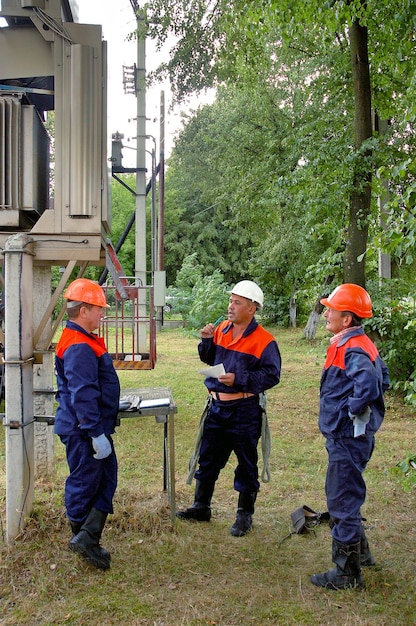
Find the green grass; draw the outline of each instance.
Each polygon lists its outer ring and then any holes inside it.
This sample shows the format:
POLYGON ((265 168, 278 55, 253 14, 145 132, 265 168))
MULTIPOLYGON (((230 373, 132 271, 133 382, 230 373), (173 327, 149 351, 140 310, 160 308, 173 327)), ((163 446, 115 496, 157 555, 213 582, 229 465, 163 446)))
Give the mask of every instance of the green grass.
MULTIPOLYGON (((367 519, 367 534, 378 565, 365 569, 366 590, 333 592, 311 586, 309 575, 330 568, 330 534, 327 524, 318 525, 315 534, 286 537, 291 531, 290 513, 304 503, 317 510, 326 510, 324 491, 326 452, 317 425, 319 381, 326 346, 322 338, 311 344, 302 339, 301 330, 274 329, 283 356, 282 382, 268 393, 268 412, 272 437, 271 482, 262 486, 257 501, 253 531, 244 538, 232 538, 228 532, 234 520, 237 496, 232 487, 235 458, 231 458, 219 479, 213 498, 213 520, 208 524, 194 524, 177 521, 172 529, 166 495, 162 489, 162 426, 152 418, 123 419, 115 437, 120 468, 114 515, 110 517, 101 542, 112 554, 111 570, 104 572, 92 569, 66 548, 69 536, 63 503, 63 486, 66 475, 65 452, 57 439, 55 475, 37 479, 33 512, 21 537, 11 544, 0 543, 0 625, 52 625, 241 626, 285 625, 399 626, 416 624, 415 573, 415 492, 404 493, 401 482, 388 471, 404 456, 414 452, 416 428, 415 412, 403 406, 397 398, 387 395, 387 417, 377 437, 376 450, 366 472, 368 495, 363 513, 367 519)), ((174 330, 163 330, 158 336, 158 360, 154 371, 120 371, 122 388, 170 386, 179 410, 175 420, 176 494, 178 507, 192 503, 193 489, 185 484, 188 462, 206 395, 202 377, 198 373, 197 339, 174 330)), ((0 434, 0 518, 4 529, 5 471, 4 432, 0 434)))

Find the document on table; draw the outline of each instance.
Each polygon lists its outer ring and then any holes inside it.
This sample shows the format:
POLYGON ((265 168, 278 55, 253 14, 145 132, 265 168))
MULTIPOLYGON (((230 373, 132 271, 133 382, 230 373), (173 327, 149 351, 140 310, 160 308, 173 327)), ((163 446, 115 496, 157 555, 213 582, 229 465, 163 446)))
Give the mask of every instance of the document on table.
POLYGON ((140 400, 139 409, 145 409, 157 407, 168 406, 170 405, 170 398, 166 397, 165 398, 147 399, 140 400))
POLYGON ((222 375, 226 373, 225 370, 224 365, 222 363, 203 369, 199 370, 198 373, 206 377, 212 377, 217 378, 222 375))

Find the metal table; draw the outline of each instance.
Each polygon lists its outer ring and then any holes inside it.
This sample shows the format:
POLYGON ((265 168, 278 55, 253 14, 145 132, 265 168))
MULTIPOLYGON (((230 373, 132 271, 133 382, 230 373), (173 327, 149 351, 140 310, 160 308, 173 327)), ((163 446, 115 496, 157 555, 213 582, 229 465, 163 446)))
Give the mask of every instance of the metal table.
POLYGON ((154 416, 157 422, 163 424, 163 490, 168 492, 168 498, 172 524, 175 520, 175 460, 174 437, 174 416, 177 412, 177 408, 174 402, 170 388, 160 387, 162 388, 149 388, 121 389, 121 397, 130 396, 139 396, 142 402, 151 401, 155 401, 155 405, 146 408, 139 405, 137 409, 131 410, 122 410, 118 412, 118 418, 136 418, 154 416), (169 404, 158 405, 157 400, 169 399, 169 404))

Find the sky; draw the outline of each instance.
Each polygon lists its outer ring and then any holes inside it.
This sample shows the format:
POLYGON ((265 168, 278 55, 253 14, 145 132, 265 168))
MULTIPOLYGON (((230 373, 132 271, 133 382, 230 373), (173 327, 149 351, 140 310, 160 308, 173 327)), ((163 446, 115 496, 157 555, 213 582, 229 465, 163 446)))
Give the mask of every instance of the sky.
MULTIPOLYGON (((108 132, 112 134, 118 131, 124 135, 123 163, 124 167, 134 167, 136 162, 135 147, 136 124, 135 120, 137 103, 135 95, 124 93, 123 80, 123 66, 132 67, 137 61, 137 44, 135 40, 129 42, 127 37, 136 29, 136 19, 129 0, 78 0, 79 22, 89 24, 102 24, 103 39, 107 41, 108 55, 108 132)), ((146 109, 147 125, 146 134, 154 136, 156 140, 156 153, 159 154, 160 108, 161 90, 165 92, 165 156, 168 157, 172 148, 174 135, 180 127, 180 117, 177 111, 169 112, 171 97, 169 82, 146 89, 146 109)), ((156 68, 161 61, 161 56, 155 52, 154 44, 149 40, 146 40, 146 68, 148 72, 156 68)), ((148 150, 152 151, 153 141, 149 140, 148 150)))
MULTIPOLYGON (((125 94, 123 84, 123 66, 130 67, 137 63, 137 42, 128 40, 129 35, 136 30, 136 20, 130 0, 78 0, 78 19, 80 23, 102 25, 103 40, 107 41, 108 67, 108 133, 111 135, 118 132, 124 135, 123 163, 124 167, 135 167, 136 163, 135 143, 137 105, 136 96, 132 94, 125 94)), ((189 98, 186 104, 173 107, 169 81, 147 88, 146 97, 146 115, 148 119, 146 133, 156 139, 156 154, 158 163, 160 124, 160 106, 161 92, 164 91, 165 103, 165 157, 168 158, 173 146, 174 139, 181 127, 181 113, 185 111, 196 110, 200 104, 214 101, 214 91, 189 98)), ((154 43, 149 39, 146 39, 146 72, 153 71, 169 54, 169 46, 161 52, 156 52, 154 43)), ((155 143, 150 139, 148 148, 150 152, 155 143)), ((139 5, 144 4, 143 0, 139 0, 139 5)))

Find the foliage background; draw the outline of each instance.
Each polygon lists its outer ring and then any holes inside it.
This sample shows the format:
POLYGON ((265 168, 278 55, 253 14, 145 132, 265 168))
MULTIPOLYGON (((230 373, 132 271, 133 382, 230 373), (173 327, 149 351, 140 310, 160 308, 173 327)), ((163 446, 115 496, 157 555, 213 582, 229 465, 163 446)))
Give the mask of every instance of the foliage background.
MULTIPOLYGON (((351 206, 357 178, 372 174, 370 216, 358 216, 358 231, 368 229, 367 246, 355 262, 365 262, 365 281, 374 302, 375 315, 370 325, 392 373, 393 382, 411 404, 416 402, 416 353, 414 349, 414 309, 408 305, 414 298, 416 222, 415 132, 416 4, 413 0, 385 1, 339 0, 285 0, 249 3, 238 0, 192 0, 191 5, 170 0, 151 0, 147 5, 146 33, 160 45, 173 40, 169 61, 159 67, 150 80, 168 75, 177 101, 214 86, 217 99, 186 114, 167 165, 165 188, 165 265, 167 281, 192 327, 197 328, 202 316, 204 282, 219 297, 233 284, 244 277, 258 281, 266 294, 263 315, 272 323, 287 326, 292 320, 289 304, 296 307, 296 324, 303 325, 313 309, 319 314, 319 299, 345 280, 345 263, 350 244, 351 206), (350 42, 351 26, 357 23, 367 33, 371 87, 371 105, 374 119, 372 136, 357 147, 355 134, 360 112, 355 110, 353 61, 350 42), (183 289, 176 280, 191 258, 199 266, 193 280, 183 289), (379 280, 380 254, 388 255, 392 278, 379 280)), ((125 253, 127 264, 132 254, 125 253)))

